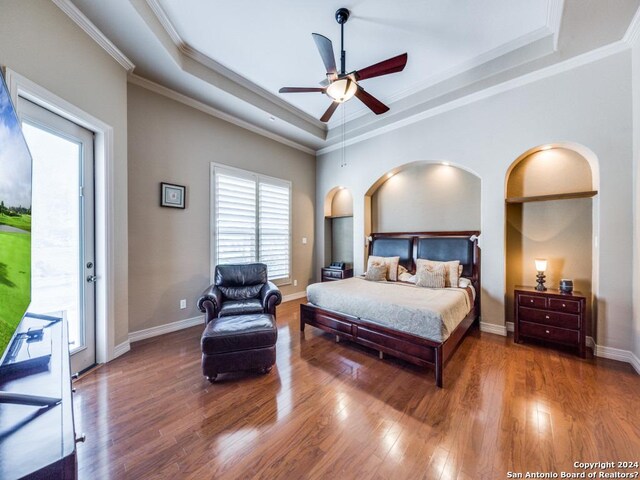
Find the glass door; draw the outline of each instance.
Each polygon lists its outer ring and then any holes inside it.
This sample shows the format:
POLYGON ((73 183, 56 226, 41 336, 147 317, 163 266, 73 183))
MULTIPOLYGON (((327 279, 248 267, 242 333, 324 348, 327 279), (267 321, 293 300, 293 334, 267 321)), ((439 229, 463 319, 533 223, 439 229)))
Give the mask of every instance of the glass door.
POLYGON ((23 131, 33 159, 32 238, 32 300, 29 312, 61 316, 68 322, 72 372, 78 372, 95 365, 95 292, 94 237, 94 133, 25 99, 19 98, 18 109, 21 117, 23 131))

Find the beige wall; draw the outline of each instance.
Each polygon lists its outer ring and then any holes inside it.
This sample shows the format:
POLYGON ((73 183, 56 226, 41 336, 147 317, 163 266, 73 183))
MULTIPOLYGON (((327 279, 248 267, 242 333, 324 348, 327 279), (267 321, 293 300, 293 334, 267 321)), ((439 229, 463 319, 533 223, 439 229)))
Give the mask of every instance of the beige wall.
MULTIPOLYGON (((587 296, 587 336, 593 336, 590 307, 592 288, 593 202, 591 198, 582 198, 515 204, 508 204, 506 212, 506 287, 505 320, 512 322, 514 314, 514 300, 513 291, 516 285, 534 286, 536 282, 535 258, 545 258, 549 261, 546 273, 546 287, 557 289, 561 278, 574 279, 574 289, 587 296)), ((506 197, 526 197, 586 191, 593 190, 593 175, 588 161, 576 151, 564 148, 554 148, 532 153, 514 166, 507 179, 506 197)))
POLYGON ((462 169, 447 165, 419 163, 404 169, 381 184, 371 197, 372 232, 451 231, 476 230, 480 229, 480 213, 481 183, 478 177, 462 169))
POLYGON ((128 340, 128 325, 127 188, 127 94, 126 71, 49 0, 0 0, 0 13, 2 20, 0 31, 0 63, 114 128, 114 175, 115 231, 113 237, 115 248, 115 345, 128 340))
POLYGON ((552 148, 552 149, 536 152, 521 160, 510 172, 507 185, 507 197, 523 197, 587 191, 593 190, 591 169, 587 160, 577 152, 564 148, 552 148))
POLYGON ((339 189, 335 194, 331 202, 331 216, 344 216, 353 215, 353 200, 350 192, 346 189, 339 189))
MULTIPOLYGON (((574 289, 586 295, 589 305, 592 289, 592 244, 593 238, 592 215, 592 198, 581 198, 528 203, 522 204, 511 204, 507 206, 506 285, 506 321, 513 321, 513 290, 516 285, 536 286, 535 258, 544 258, 548 260, 546 275, 546 284, 548 288, 558 289, 560 279, 569 278, 574 280, 574 289)), ((592 335, 591 322, 587 323, 587 335, 592 335)))
POLYGON ((194 305, 200 294, 210 283, 210 163, 215 162, 289 180, 293 184, 292 213, 293 235, 293 279, 298 280, 298 286, 282 286, 283 295, 303 292, 313 277, 314 252, 315 157, 255 134, 135 85, 129 84, 129 254, 130 270, 129 289, 130 332, 202 315, 194 305), (159 183, 163 181, 187 186, 186 210, 159 207, 159 183), (187 310, 179 310, 179 299, 187 299, 187 310), (307 244, 302 243, 303 236, 309 240, 307 244))

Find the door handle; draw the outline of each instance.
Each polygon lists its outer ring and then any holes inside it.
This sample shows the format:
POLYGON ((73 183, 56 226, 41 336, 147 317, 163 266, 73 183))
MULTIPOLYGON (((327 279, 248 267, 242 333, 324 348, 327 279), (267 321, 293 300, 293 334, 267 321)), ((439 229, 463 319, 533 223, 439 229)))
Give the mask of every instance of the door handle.
POLYGON ((86 279, 88 283, 95 283, 98 278, 97 276, 93 275, 88 275, 86 279))

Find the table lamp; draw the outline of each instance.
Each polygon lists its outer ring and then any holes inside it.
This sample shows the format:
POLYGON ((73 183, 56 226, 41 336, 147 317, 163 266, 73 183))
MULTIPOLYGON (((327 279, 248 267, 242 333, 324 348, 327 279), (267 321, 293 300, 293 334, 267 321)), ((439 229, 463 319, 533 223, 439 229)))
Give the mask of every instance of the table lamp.
POLYGON ((536 290, 541 291, 546 291, 547 289, 544 284, 545 282, 545 277, 544 273, 547 268, 547 259, 534 259, 535 263, 537 272, 537 281, 536 290))

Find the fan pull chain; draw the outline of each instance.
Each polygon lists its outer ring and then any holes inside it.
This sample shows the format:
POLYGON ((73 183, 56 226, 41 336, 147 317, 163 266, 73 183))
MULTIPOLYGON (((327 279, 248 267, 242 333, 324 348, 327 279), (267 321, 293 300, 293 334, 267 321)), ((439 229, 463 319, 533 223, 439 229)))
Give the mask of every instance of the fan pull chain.
POLYGON ((346 167, 346 146, 345 139, 346 141, 345 115, 346 105, 343 104, 342 107, 342 152, 341 167, 346 167))

